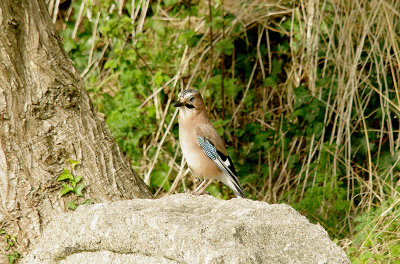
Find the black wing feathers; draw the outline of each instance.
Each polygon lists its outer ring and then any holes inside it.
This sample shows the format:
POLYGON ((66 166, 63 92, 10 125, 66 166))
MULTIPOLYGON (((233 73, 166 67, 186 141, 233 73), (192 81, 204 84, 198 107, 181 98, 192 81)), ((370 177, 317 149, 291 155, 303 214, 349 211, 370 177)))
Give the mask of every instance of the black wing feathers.
POLYGON ((228 175, 229 182, 225 182, 223 178, 222 181, 230 187, 234 192, 236 196, 245 197, 242 187, 240 185, 235 168, 234 169, 233 163, 229 156, 225 155, 220 151, 215 148, 214 144, 207 139, 200 136, 198 136, 198 142, 202 148, 204 152, 216 165, 227 177, 228 175))

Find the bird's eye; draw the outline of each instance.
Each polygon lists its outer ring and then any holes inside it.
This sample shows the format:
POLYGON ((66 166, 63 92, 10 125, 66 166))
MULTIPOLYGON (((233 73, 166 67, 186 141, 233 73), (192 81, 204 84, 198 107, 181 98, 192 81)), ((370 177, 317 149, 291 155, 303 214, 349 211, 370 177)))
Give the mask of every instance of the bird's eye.
POLYGON ((190 100, 190 102, 194 102, 195 98, 193 97, 191 97, 190 100))

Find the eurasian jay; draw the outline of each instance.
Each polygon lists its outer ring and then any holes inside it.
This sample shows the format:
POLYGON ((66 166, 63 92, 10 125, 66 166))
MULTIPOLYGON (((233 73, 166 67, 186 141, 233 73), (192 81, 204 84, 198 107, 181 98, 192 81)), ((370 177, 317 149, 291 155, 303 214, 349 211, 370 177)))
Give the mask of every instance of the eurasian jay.
POLYGON ((238 179, 236 171, 230 158, 227 153, 223 140, 219 135, 208 119, 204 103, 201 94, 196 90, 187 89, 179 93, 177 101, 174 106, 179 108, 179 114, 178 118, 179 128, 179 139, 183 155, 192 173, 196 177, 205 177, 204 181, 192 192, 195 194, 202 194, 209 185, 215 180, 220 180, 232 190, 236 196, 244 198, 244 193, 238 179))

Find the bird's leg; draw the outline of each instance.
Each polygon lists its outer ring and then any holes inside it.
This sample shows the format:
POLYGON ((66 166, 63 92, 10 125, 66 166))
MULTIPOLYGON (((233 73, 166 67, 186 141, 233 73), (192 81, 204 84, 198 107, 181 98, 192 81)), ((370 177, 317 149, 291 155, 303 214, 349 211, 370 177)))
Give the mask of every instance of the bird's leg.
POLYGON ((207 179, 204 179, 202 183, 196 187, 194 191, 191 192, 193 193, 197 193, 199 189, 201 189, 204 185, 206 183, 207 179))
MULTIPOLYGON (((200 188, 195 188, 197 189, 193 192, 192 193, 192 194, 199 195, 203 194, 208 186, 214 181, 214 179, 210 179, 199 191, 198 189, 200 188)), ((203 184, 204 183, 200 184, 203 185, 203 184)))

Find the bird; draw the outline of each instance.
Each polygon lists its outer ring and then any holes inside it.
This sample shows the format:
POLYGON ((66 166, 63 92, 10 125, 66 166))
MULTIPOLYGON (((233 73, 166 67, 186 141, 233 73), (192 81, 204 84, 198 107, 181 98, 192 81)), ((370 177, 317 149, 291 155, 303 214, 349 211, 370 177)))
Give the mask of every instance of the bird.
POLYGON ((178 121, 179 127, 179 141, 183 155, 193 175, 197 178, 203 177, 204 181, 191 193, 200 195, 204 193, 206 188, 215 180, 221 181, 231 189, 237 198, 244 198, 245 196, 241 186, 233 163, 226 150, 224 142, 209 120, 203 99, 199 91, 192 89, 187 89, 182 91, 178 95, 177 100, 173 105, 179 109, 178 121))

